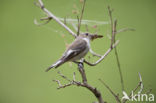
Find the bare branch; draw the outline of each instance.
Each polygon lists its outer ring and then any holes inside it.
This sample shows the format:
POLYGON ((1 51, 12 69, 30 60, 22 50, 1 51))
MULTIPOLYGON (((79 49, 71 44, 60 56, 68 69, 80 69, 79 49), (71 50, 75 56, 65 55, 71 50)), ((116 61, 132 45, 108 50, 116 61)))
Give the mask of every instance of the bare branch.
POLYGON ((43 3, 42 0, 38 0, 38 3, 34 3, 41 8, 48 16, 49 17, 53 18, 53 20, 54 20, 58 23, 64 28, 72 35, 76 38, 77 36, 73 31, 62 22, 52 13, 47 9, 45 8, 43 3))
MULTIPOLYGON (((112 16, 112 11, 114 11, 110 9, 110 6, 108 6, 108 9, 110 20, 111 27, 113 27, 113 23, 112 16)), ((111 28, 111 31, 113 31, 113 28, 111 28)))
POLYGON ((72 81, 65 76, 59 71, 57 73, 63 78, 68 81, 70 82, 72 81))
MULTIPOLYGON (((138 85, 133 89, 129 96, 129 98, 132 98, 132 93, 133 91, 133 93, 137 91, 140 86, 140 91, 139 89, 138 94, 142 94, 141 93, 143 90, 143 84, 141 74, 139 72, 139 80, 140 78, 138 85)), ((127 99, 122 102, 124 103, 128 102, 127 101, 127 99)), ((136 97, 137 97, 137 96, 136 95, 136 97)))
POLYGON ((59 80, 53 80, 53 82, 55 82, 60 86, 62 86, 59 80))
POLYGON ((98 99, 99 103, 104 103, 102 96, 100 92, 99 90, 98 92, 98 90, 87 83, 87 80, 84 68, 82 63, 79 63, 78 65, 79 71, 81 75, 83 82, 84 87, 85 87, 91 91, 96 97, 98 99))
POLYGON ((43 4, 42 0, 38 0, 39 3, 41 8, 43 9, 44 8, 44 4, 43 4))
MULTIPOLYGON (((120 75, 121 83, 122 87, 122 91, 124 91, 124 85, 122 73, 120 65, 120 63, 118 55, 116 46, 118 45, 119 41, 118 39, 116 42, 116 34, 124 31, 128 31, 129 30, 134 31, 134 29, 125 28, 121 29, 118 32, 116 29, 117 24, 117 20, 113 20, 112 16, 112 12, 113 10, 108 6, 109 15, 110 19, 111 29, 111 41, 110 48, 106 51, 104 55, 101 56, 101 55, 95 53, 94 51, 90 50, 90 51, 94 56, 101 57, 94 63, 89 63, 88 61, 84 60, 84 64, 85 63, 91 66, 94 66, 98 64, 114 49, 115 49, 115 54, 119 71, 120 75)), ((74 85, 86 88, 87 89, 93 93, 97 99, 99 103, 106 103, 103 100, 101 93, 94 87, 88 84, 86 74, 84 69, 83 62, 82 63, 78 63, 78 69, 80 73, 82 80, 82 82, 78 81, 76 81, 75 72, 73 74, 73 80, 68 79, 67 77, 60 72, 57 73, 64 79, 68 81, 68 83, 63 85, 61 83, 59 80, 52 80, 58 84, 58 88, 57 89, 65 88, 70 86, 74 85)), ((47 23, 52 19, 56 21, 58 23, 64 28, 73 36, 76 38, 80 33, 81 22, 82 20, 85 6, 86 0, 83 1, 82 10, 80 15, 80 19, 77 15, 78 22, 77 35, 68 27, 66 25, 66 18, 64 18, 64 23, 52 13, 47 9, 45 8, 43 3, 42 0, 38 0, 38 3, 35 3, 36 6, 40 7, 47 16, 47 17, 39 19, 42 20, 40 21, 46 20, 46 22, 41 24, 40 24, 36 21, 34 21, 36 25, 42 25, 47 23)), ((118 103, 121 103, 121 100, 119 99, 119 95, 114 93, 112 89, 105 83, 100 78, 99 80, 110 92, 115 98, 118 103)), ((135 92, 140 86, 140 91, 139 89, 138 94, 141 94, 142 90, 143 92, 143 87, 142 78, 140 74, 139 72, 139 74, 140 82, 134 90, 135 92)), ((74 28, 76 27, 74 26, 76 25, 72 24, 74 28)), ((87 31, 88 31, 88 27, 86 26, 87 31)), ((122 101, 125 102, 126 102, 126 100, 122 101)), ((131 94, 130 95, 131 97, 131 94)))
POLYGON ((140 91, 139 89, 138 94, 142 94, 140 93, 142 92, 144 87, 143 84, 141 74, 139 73, 140 85, 140 91))
POLYGON ((44 17, 39 19, 42 21, 45 20, 51 20, 53 18, 49 17, 44 17))
POLYGON ((91 63, 85 60, 84 59, 84 63, 85 63, 91 66, 95 66, 101 62, 112 50, 115 46, 116 47, 119 42, 119 41, 120 40, 116 41, 112 47, 113 48, 110 47, 102 57, 94 63, 91 63))
POLYGON ((64 17, 64 24, 67 25, 66 17, 64 17))
POLYGON ((118 95, 116 95, 113 91, 103 80, 99 79, 99 80, 109 91, 115 98, 118 103, 122 103, 121 102, 118 95))
POLYGON ((69 83, 62 85, 61 84, 59 80, 53 80, 55 83, 56 81, 59 86, 56 88, 59 89, 64 88, 74 85, 86 88, 87 89, 93 93, 96 97, 99 102, 100 103, 107 103, 103 101, 102 96, 100 92, 101 91, 99 91, 94 87, 93 87, 87 83, 87 80, 86 75, 84 70, 83 65, 81 62, 78 66, 79 71, 81 75, 83 83, 82 81, 82 83, 78 81, 75 81, 75 72, 73 75, 73 80, 70 80, 65 76, 61 73, 59 71, 58 73, 61 77, 68 81, 69 81, 69 83))
POLYGON ((122 72, 120 64, 119 57, 117 52, 117 48, 115 48, 115 52, 117 63, 120 76, 121 85, 122 87, 122 91, 124 91, 124 84, 122 72))
POLYGON ((116 39, 115 41, 116 33, 115 35, 116 31, 117 21, 116 19, 113 24, 113 27, 110 28, 112 28, 112 32, 111 43, 111 49, 114 42, 115 44, 116 39))
POLYGON ((77 35, 79 35, 80 31, 81 23, 83 15, 86 2, 86 0, 83 1, 82 9, 80 17, 78 21, 78 28, 77 35))
MULTIPOLYGON (((140 80, 137 86, 135 87, 137 88, 135 88, 131 91, 136 92, 139 87, 140 87, 140 89, 138 93, 141 93, 143 89, 142 77, 141 76, 139 72, 139 78, 140 80)), ((131 94, 130 95, 131 97, 131 94)))
MULTIPOLYGON (((112 15, 112 11, 108 5, 108 10, 111 23, 111 31, 112 35, 111 42, 111 46, 112 48, 112 44, 115 43, 116 39, 116 37, 115 39, 117 31, 116 28, 117 24, 117 20, 113 21, 112 15)), ((115 54, 117 63, 120 76, 120 79, 121 83, 122 91, 124 91, 124 84, 123 77, 120 64, 119 58, 116 46, 114 49, 115 49, 115 54)))
POLYGON ((83 67, 83 63, 79 63, 78 65, 78 69, 80 73, 82 78, 82 82, 85 84, 87 83, 87 79, 84 68, 83 67))
POLYGON ((43 23, 38 23, 36 19, 34 21, 35 26, 36 25, 41 26, 46 24, 50 22, 50 19, 43 23))
POLYGON ((78 25, 77 30, 77 37, 79 35, 80 31, 80 26, 79 22, 80 24, 80 19, 78 15, 77 16, 78 25))
POLYGON ((135 31, 135 29, 131 28, 123 28, 119 30, 116 32, 116 34, 121 32, 130 31, 135 31))
POLYGON ((62 85, 56 88, 58 89, 65 88, 70 86, 74 84, 71 83, 67 83, 69 84, 62 85))
POLYGON ((90 47, 90 52, 93 56, 102 57, 102 55, 95 53, 90 47))

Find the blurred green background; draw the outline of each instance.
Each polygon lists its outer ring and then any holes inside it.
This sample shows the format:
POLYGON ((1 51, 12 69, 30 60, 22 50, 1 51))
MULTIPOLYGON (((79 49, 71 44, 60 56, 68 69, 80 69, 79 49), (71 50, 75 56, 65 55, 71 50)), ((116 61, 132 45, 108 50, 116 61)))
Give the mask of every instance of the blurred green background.
MULTIPOLYGON (((57 84, 51 81, 54 79, 58 79, 62 81, 62 83, 68 83, 58 76, 57 71, 61 71, 65 75, 72 79, 73 72, 76 72, 76 79, 80 81, 80 76, 75 64, 66 63, 56 70, 52 70, 47 73, 43 71, 61 56, 65 49, 65 42, 70 43, 74 39, 68 34, 69 33, 54 21, 52 21, 48 24, 40 27, 34 24, 34 18, 38 19, 45 16, 43 12, 33 4, 34 0, 0 0, 0 103, 71 103, 92 103, 93 101, 97 101, 93 94, 84 88, 73 86, 63 89, 57 91, 57 84), (63 33, 65 37, 61 37, 63 33)), ((129 93, 134 88, 135 88, 139 80, 138 73, 139 71, 142 75, 144 86, 145 86, 144 90, 152 89, 152 93, 156 94, 155 72, 156 66, 155 59, 156 61, 156 39, 156 18, 156 9, 156 0, 87 0, 86 7, 84 15, 84 19, 104 21, 109 21, 107 6, 109 5, 114 8, 113 17, 118 19, 118 29, 125 27, 135 28, 136 32, 126 32, 120 33, 117 37, 120 41, 118 47, 118 51, 124 78, 126 92, 129 93)), ((114 97, 110 93, 98 80, 100 78, 104 80, 115 92, 122 95, 119 75, 115 57, 113 50, 104 61, 95 67, 84 66, 87 74, 88 80, 91 85, 97 87, 102 93, 104 100, 110 103, 114 103, 114 97)), ((77 18, 72 13, 74 3, 79 9, 80 7, 79 0, 43 0, 45 6, 57 16, 62 17, 69 15, 73 18, 77 18)), ((104 35, 104 38, 92 42, 92 46, 93 50, 101 54, 102 54, 109 48, 110 42, 105 34, 110 33, 110 25, 107 24, 98 26, 99 32, 97 33, 104 35)), ((89 26, 90 32, 94 33, 96 30, 89 26)), ((91 57, 93 62, 99 58, 91 57)), ((85 31, 84 26, 81 31, 85 31)))

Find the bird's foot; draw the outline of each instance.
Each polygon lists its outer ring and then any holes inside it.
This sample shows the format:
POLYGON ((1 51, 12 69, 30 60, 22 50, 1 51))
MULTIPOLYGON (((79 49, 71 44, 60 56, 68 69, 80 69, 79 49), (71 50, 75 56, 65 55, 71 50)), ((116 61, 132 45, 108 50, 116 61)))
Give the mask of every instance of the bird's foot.
POLYGON ((79 62, 78 65, 79 69, 83 68, 84 66, 83 62, 79 62))
POLYGON ((77 64, 79 69, 81 69, 85 66, 84 65, 82 61, 79 62, 75 61, 73 62, 77 64))

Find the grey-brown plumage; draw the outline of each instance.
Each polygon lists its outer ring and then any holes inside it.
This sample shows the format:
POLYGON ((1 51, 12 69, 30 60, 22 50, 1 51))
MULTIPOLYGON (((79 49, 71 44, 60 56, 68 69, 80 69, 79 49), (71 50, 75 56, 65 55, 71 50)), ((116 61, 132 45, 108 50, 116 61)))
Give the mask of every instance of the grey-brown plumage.
POLYGON ((98 35, 91 35, 87 33, 83 34, 80 34, 74 41, 67 49, 61 58, 55 63, 50 66, 46 71, 48 71, 52 68, 56 68, 65 63, 66 62, 71 61, 75 61, 79 60, 85 56, 88 52, 90 49, 90 40, 92 40, 99 37, 96 36, 98 35))

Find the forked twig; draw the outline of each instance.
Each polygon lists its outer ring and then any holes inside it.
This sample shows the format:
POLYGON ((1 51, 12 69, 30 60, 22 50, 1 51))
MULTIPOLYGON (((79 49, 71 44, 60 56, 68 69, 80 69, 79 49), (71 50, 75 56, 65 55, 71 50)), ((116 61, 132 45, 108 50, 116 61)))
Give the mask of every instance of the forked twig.
POLYGON ((102 57, 102 55, 95 53, 90 47, 90 52, 93 56, 102 57))
POLYGON ((77 34, 78 36, 80 32, 81 22, 83 17, 85 5, 86 4, 86 0, 83 1, 82 10, 80 16, 80 18, 78 18, 78 29, 77 34))
POLYGON ((99 80, 109 91, 115 98, 118 103, 121 103, 121 101, 118 95, 116 95, 113 91, 103 80, 99 79, 99 80))
POLYGON ((46 9, 42 1, 43 0, 38 0, 38 3, 34 3, 37 4, 35 5, 41 8, 46 14, 49 18, 51 18, 61 25, 61 26, 67 30, 70 34, 76 38, 77 36, 73 31, 62 22, 52 13, 48 10, 46 9))
MULTIPOLYGON (((129 99, 133 98, 132 97, 132 92, 135 93, 138 89, 140 86, 140 90, 138 92, 139 96, 143 90, 143 85, 142 78, 140 73, 138 73, 139 77, 139 83, 138 84, 132 91, 129 95, 129 99)), ((123 103, 126 103, 127 101, 127 99, 123 100, 123 103)), ((137 97, 137 96, 136 95, 136 97, 137 97)))
MULTIPOLYGON (((111 24, 111 34, 112 32, 111 44, 112 44, 116 42, 116 38, 115 37, 117 36, 115 36, 117 32, 116 28, 117 24, 117 20, 113 21, 112 15, 112 11, 108 5, 108 10, 111 24)), ((115 48, 115 54, 117 63, 120 76, 121 85, 122 89, 123 92, 124 90, 124 86, 123 75, 121 69, 120 63, 118 55, 117 49, 115 46, 114 50, 115 48)), ((113 45, 111 45, 111 46, 112 46, 113 45)))
POLYGON ((68 81, 69 81, 69 83, 62 85, 59 80, 52 80, 58 84, 57 90, 58 89, 64 88, 74 85, 81 87, 83 87, 87 89, 93 93, 96 97, 99 103, 107 103, 105 102, 104 102, 101 94, 100 91, 99 91, 94 87, 93 87, 87 83, 87 80, 85 72, 83 67, 80 63, 78 67, 80 67, 77 69, 81 69, 79 71, 81 75, 82 79, 82 82, 78 81, 75 80, 75 73, 73 73, 73 80, 70 80, 60 72, 57 73, 64 79, 68 81))
POLYGON ((117 46, 119 42, 119 40, 117 41, 113 44, 112 49, 111 47, 106 51, 104 55, 102 55, 100 59, 98 59, 95 63, 91 63, 86 60, 84 60, 84 64, 85 63, 91 66, 95 66, 100 63, 103 59, 105 59, 106 56, 111 52, 113 48, 117 46))

